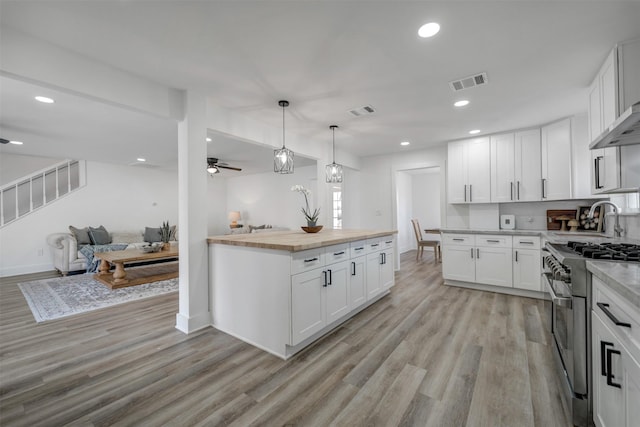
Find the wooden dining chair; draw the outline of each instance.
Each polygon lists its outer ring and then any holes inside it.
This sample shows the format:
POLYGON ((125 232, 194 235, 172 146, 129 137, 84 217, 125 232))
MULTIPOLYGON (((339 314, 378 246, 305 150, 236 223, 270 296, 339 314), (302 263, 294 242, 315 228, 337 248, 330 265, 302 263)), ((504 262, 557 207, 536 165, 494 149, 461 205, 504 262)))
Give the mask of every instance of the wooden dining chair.
POLYGON ((412 219, 411 221, 413 226, 418 248, 417 252, 416 259, 417 260, 421 258, 423 254, 424 247, 434 247, 434 256, 436 262, 441 261, 441 248, 440 241, 436 240, 427 240, 423 239, 421 229, 419 223, 417 219, 412 219))

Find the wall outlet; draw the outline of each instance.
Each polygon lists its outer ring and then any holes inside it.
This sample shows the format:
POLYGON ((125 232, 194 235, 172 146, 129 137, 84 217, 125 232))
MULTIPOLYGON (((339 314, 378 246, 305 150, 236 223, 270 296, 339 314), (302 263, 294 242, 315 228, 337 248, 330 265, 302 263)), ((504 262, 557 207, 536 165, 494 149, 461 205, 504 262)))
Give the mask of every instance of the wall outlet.
POLYGON ((43 256, 43 248, 38 248, 37 251, 37 256, 43 256))

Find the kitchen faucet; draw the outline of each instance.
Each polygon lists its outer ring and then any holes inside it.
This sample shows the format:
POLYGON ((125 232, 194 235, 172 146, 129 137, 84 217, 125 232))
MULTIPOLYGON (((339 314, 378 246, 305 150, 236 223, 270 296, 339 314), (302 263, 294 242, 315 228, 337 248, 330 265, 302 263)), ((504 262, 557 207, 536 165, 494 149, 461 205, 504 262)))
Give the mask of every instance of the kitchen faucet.
MULTIPOLYGON (((595 210, 598 206, 610 204, 613 208, 613 212, 615 216, 614 233, 614 237, 621 238, 621 233, 625 230, 620 227, 619 219, 619 215, 620 209, 616 204, 609 201, 598 201, 592 205, 589 211, 588 216, 589 219, 593 219, 595 210)), ((604 214, 600 217, 603 218, 604 214)))

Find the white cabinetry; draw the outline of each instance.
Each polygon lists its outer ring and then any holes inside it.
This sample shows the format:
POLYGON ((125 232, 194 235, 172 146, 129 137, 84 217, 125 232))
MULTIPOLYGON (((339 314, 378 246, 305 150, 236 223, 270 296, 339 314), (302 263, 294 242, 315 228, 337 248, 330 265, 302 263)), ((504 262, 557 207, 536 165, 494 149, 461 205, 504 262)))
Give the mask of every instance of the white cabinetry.
POLYGON ((367 298, 370 299, 387 290, 393 286, 394 282, 393 257, 393 239, 381 239, 377 240, 367 241, 369 254, 367 255, 366 268, 366 279, 367 298))
POLYGON ((390 289, 394 283, 393 254, 393 238, 390 236, 362 241, 299 252, 292 254, 292 270, 291 281, 291 320, 292 336, 291 345, 297 345, 339 319, 390 289))
MULTIPOLYGON (((607 57, 594 79, 589 89, 588 101, 589 139, 592 142, 611 126, 616 119, 628 108, 635 103, 640 101, 640 81, 637 77, 640 73, 640 39, 622 43, 614 47, 607 57)), ((633 163, 634 157, 640 156, 640 151, 638 147, 626 146, 628 147, 612 147, 591 150, 591 189, 593 194, 608 193, 622 191, 626 188, 635 188, 640 186, 640 179, 639 175, 628 174, 639 163, 633 163)))
POLYGON ((542 177, 541 182, 542 200, 562 200, 571 198, 571 178, 572 174, 571 165, 571 119, 564 119, 541 128, 541 143, 542 177))
POLYGON ((593 276, 594 301, 592 315, 592 367, 593 389, 593 416, 595 425, 599 427, 618 426, 636 426, 640 417, 640 347, 638 343, 640 336, 640 312, 617 297, 597 277, 593 276))
POLYGON ((511 236, 497 235, 477 235, 443 234, 443 277, 446 279, 499 286, 511 287, 512 280, 511 253, 511 236))
POLYGON ((542 291, 541 276, 541 264, 540 241, 540 237, 524 236, 513 236, 513 288, 535 291, 542 291))
POLYGON ((541 200, 541 145, 539 128, 525 131, 491 136, 491 202, 532 201, 541 200))
POLYGON ((491 203, 491 172, 490 139, 486 137, 448 143, 448 163, 447 167, 448 199, 449 203, 491 203))

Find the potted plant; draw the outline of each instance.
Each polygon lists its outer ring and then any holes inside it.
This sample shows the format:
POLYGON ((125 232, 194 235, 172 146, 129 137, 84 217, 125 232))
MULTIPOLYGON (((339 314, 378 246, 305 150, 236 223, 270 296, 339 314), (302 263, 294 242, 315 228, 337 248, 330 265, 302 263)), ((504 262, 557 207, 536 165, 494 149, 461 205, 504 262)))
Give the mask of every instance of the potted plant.
POLYGON ((161 240, 163 243, 163 250, 168 250, 169 248, 169 241, 173 238, 174 232, 168 221, 165 221, 160 228, 160 232, 161 240))

